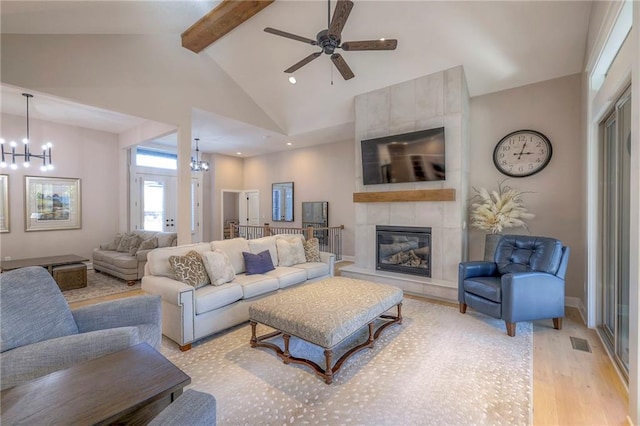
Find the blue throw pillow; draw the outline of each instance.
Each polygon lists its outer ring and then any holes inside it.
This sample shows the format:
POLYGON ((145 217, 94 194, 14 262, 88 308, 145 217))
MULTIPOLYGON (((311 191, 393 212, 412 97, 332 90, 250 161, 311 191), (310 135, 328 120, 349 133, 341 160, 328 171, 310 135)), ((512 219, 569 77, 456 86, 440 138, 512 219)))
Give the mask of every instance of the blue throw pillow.
POLYGON ((245 263, 246 275, 259 274, 264 273, 275 269, 269 251, 265 249, 265 251, 255 254, 247 252, 242 252, 244 259, 245 263))

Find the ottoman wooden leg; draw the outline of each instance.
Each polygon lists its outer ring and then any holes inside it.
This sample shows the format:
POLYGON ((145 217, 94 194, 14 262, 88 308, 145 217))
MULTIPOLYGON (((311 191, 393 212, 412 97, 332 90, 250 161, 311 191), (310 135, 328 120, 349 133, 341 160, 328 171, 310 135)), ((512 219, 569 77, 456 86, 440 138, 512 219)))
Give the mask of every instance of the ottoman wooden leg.
POLYGON ((286 364, 290 364, 290 358, 291 356, 289 350, 290 335, 286 334, 283 334, 284 346, 284 351, 282 355, 283 362, 286 364))
POLYGON ((257 344, 256 329, 257 323, 254 321, 250 321, 251 329, 252 330, 251 333, 250 346, 253 348, 255 348, 257 344))
POLYGON ((324 353, 325 355, 325 360, 326 364, 325 373, 324 375, 326 384, 331 384, 332 382, 333 374, 332 363, 333 351, 329 349, 325 349, 324 353))
POLYGON ((374 326, 373 322, 368 323, 369 333, 368 344, 369 348, 373 348, 374 346, 375 337, 374 336, 374 326))

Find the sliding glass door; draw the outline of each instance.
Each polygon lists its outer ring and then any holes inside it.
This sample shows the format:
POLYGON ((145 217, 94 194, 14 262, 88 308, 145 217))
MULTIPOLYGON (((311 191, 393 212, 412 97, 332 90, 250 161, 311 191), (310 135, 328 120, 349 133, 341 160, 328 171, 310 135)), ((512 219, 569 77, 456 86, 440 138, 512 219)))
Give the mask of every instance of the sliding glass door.
POLYGON ((629 287, 630 185, 631 100, 629 88, 617 102, 612 112, 602 124, 602 191, 601 195, 602 205, 602 281, 600 329, 622 371, 627 375, 629 368, 629 287))

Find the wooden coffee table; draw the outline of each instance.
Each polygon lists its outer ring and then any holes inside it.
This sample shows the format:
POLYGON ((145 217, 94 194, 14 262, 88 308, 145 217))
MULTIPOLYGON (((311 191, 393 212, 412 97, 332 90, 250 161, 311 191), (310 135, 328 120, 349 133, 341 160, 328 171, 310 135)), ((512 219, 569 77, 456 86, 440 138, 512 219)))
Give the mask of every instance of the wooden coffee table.
POLYGON ((76 365, 68 369, 55 372, 1 392, 1 419, 3 424, 108 424, 116 422, 120 424, 146 424, 182 393, 182 389, 192 381, 189 377, 158 352, 144 342, 128 349, 76 365))

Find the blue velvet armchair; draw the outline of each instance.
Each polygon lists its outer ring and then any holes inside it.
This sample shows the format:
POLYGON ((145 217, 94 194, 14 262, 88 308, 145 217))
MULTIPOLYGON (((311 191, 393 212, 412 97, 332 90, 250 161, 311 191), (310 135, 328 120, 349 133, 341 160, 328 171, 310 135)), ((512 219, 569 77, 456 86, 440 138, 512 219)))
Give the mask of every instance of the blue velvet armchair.
POLYGON ((477 261, 463 262, 459 264, 458 293, 460 312, 464 314, 468 306, 479 312, 505 321, 508 336, 515 336, 517 322, 552 318, 555 329, 561 329, 564 315, 565 277, 570 249, 562 245, 560 240, 544 237, 513 235, 504 235, 498 242, 494 256, 494 261, 477 261))

